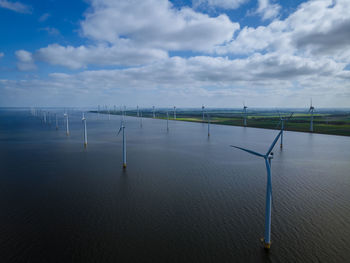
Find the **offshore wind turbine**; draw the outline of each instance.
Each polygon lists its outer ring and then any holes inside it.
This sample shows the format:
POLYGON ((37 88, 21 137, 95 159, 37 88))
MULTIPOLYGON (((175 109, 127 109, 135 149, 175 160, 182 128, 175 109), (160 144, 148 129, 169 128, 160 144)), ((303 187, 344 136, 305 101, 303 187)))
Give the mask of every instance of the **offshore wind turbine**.
POLYGON ((139 117, 139 106, 137 104, 137 117, 139 117))
POLYGON ((313 105, 312 104, 312 99, 310 100, 310 104, 309 113, 311 114, 310 119, 310 132, 313 132, 313 119, 314 109, 315 109, 313 105))
POLYGON ((88 147, 87 146, 87 134, 86 119, 84 113, 83 111, 82 120, 84 128, 84 148, 88 147))
POLYGON ((204 122, 204 111, 205 107, 206 106, 202 105, 202 122, 204 122))
POLYGON ((58 130, 58 122, 57 113, 55 113, 55 118, 56 126, 56 130, 58 130))
POLYGON ((140 126, 142 129, 142 111, 140 111, 140 126))
POLYGON ((153 118, 155 118, 155 106, 153 106, 153 118))
POLYGON ((69 136, 69 120, 68 113, 64 113, 64 117, 66 118, 66 135, 69 136))
POLYGON ((258 153, 251 150, 232 145, 230 146, 247 152, 254 155, 264 158, 267 172, 267 178, 266 195, 265 216, 265 229, 264 238, 261 239, 266 249, 270 249, 271 243, 271 213, 272 197, 271 164, 271 159, 273 159, 273 153, 272 151, 274 147, 282 133, 282 129, 275 138, 268 150, 265 154, 258 153))
POLYGON ((285 116, 281 116, 279 112, 278 112, 280 119, 280 121, 277 126, 278 127, 280 123, 281 125, 281 132, 280 147, 282 150, 283 146, 283 135, 285 127, 285 125, 292 117, 294 113, 290 113, 292 114, 287 118, 285 116))
POLYGON ((43 113, 44 121, 45 125, 47 120, 46 117, 46 111, 44 111, 43 113))
POLYGON ((174 106, 174 120, 176 120, 176 106, 174 106))
POLYGON ((122 130, 122 134, 123 146, 122 144, 123 150, 123 167, 125 170, 126 166, 126 147, 125 132, 125 128, 124 121, 121 121, 120 129, 119 130, 117 134, 117 137, 122 130))
POLYGON ((208 137, 210 137, 210 116, 211 115, 207 114, 208 122, 208 137))
POLYGON ((243 109, 244 121, 244 125, 246 128, 247 124, 247 108, 248 108, 245 104, 244 102, 243 104, 243 109))
POLYGON ((167 118, 167 131, 169 131, 169 124, 168 126, 169 119, 169 115, 168 111, 166 112, 167 118))

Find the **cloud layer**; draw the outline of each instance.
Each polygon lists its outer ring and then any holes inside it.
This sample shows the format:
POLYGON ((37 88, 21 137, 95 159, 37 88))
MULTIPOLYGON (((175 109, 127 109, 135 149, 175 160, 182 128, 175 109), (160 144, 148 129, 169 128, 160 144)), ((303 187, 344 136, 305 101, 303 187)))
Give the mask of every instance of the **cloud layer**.
MULTIPOLYGON (((20 50, 16 52, 18 70, 26 71, 36 69, 35 61, 63 67, 65 73, 56 72, 49 75, 49 81, 40 79, 21 81, 1 80, 0 85, 0 92, 10 92, 10 90, 30 90, 36 87, 41 90, 41 94, 58 94, 65 95, 70 93, 72 98, 80 96, 88 101, 105 100, 138 100, 137 96, 151 103, 169 103, 176 98, 180 104, 210 102, 213 106, 232 105, 235 100, 239 104, 248 98, 259 106, 269 106, 277 104, 296 106, 312 96, 325 106, 350 106, 350 74, 348 69, 350 62, 350 2, 346 0, 314 0, 303 3, 292 13, 283 20, 278 16, 282 7, 275 1, 259 0, 254 14, 267 22, 266 26, 242 27, 225 13, 210 16, 190 7, 175 8, 168 0, 123 1, 103 0, 90 0, 91 5, 80 24, 80 35, 88 44, 77 46, 54 43, 31 52, 20 50), (75 71, 68 73, 66 69, 75 71)), ((206 5, 226 9, 236 9, 247 1, 219 1, 199 0, 192 2, 194 6, 206 5)))

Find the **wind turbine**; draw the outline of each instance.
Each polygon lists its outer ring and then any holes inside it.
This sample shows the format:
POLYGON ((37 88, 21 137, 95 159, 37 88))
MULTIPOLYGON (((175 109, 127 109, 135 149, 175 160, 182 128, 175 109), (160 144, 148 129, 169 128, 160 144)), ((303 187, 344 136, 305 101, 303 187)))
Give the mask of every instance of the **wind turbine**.
POLYGON ((266 153, 267 154, 262 154, 243 148, 236 146, 231 145, 231 147, 233 147, 247 152, 254 155, 264 158, 267 172, 267 177, 266 196, 265 217, 265 229, 264 238, 261 239, 266 249, 269 249, 271 245, 271 212, 272 198, 271 165, 271 159, 273 159, 273 153, 272 151, 274 147, 282 133, 282 129, 275 138, 273 142, 270 147, 266 153))
POLYGON ((140 126, 142 129, 142 111, 140 111, 140 126))
POLYGON ((169 119, 169 115, 168 111, 166 112, 167 118, 167 131, 169 131, 169 124, 168 126, 169 119))
POLYGON ((314 109, 315 109, 313 105, 312 104, 312 100, 311 98, 309 112, 311 114, 310 119, 310 132, 313 132, 313 119, 314 109))
POLYGON ((69 118, 67 113, 64 113, 64 117, 66 118, 66 135, 69 136, 69 118))
POLYGON ((246 103, 243 103, 243 107, 244 121, 244 125, 246 128, 247 124, 247 109, 248 107, 244 104, 246 103))
POLYGON ((139 117, 139 106, 137 104, 137 117, 139 117))
POLYGON ((204 105, 202 105, 202 120, 204 123, 204 109, 205 109, 204 105))
POLYGON ((278 112, 280 119, 280 121, 277 126, 278 127, 280 123, 281 125, 281 133, 280 148, 283 148, 283 132, 284 134, 285 125, 292 117, 294 113, 290 113, 292 114, 287 118, 285 116, 281 116, 279 112, 278 112))
POLYGON ((117 134, 117 137, 122 130, 123 147, 123 167, 125 170, 126 166, 126 147, 125 132, 125 128, 124 121, 121 121, 121 125, 119 130, 117 134))
POLYGON ((155 118, 155 106, 153 106, 153 118, 155 118))
POLYGON ((210 116, 211 115, 207 114, 208 122, 208 137, 210 137, 210 116))
POLYGON ((87 146, 87 134, 86 119, 83 111, 82 121, 84 126, 84 148, 88 147, 87 146))
POLYGON ((56 130, 58 130, 58 122, 57 113, 55 113, 55 118, 56 126, 56 130))
POLYGON ((174 106, 174 120, 176 120, 176 106, 174 106))
POLYGON ((44 116, 44 122, 46 125, 46 111, 43 112, 44 116))

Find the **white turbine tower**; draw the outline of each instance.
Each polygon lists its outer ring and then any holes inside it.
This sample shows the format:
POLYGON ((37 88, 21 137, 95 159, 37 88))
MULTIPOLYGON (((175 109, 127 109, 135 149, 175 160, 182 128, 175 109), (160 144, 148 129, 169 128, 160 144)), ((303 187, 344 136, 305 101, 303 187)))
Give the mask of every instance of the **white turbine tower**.
POLYGON ((265 217, 265 229, 264 238, 261 239, 266 249, 269 249, 271 245, 271 213, 272 197, 271 166, 271 160, 273 157, 273 153, 272 151, 276 143, 281 135, 282 131, 280 131, 274 140, 270 147, 266 153, 267 154, 262 154, 243 148, 235 146, 231 146, 257 156, 264 158, 267 172, 267 177, 266 196, 265 217))
POLYGON ((285 125, 292 117, 294 113, 291 113, 291 115, 289 117, 281 116, 279 112, 278 112, 280 119, 279 124, 278 122, 277 128, 281 123, 281 135, 280 144, 280 148, 283 148, 283 134, 285 129, 285 125))
POLYGON ((246 128, 247 124, 247 109, 248 107, 244 104, 246 103, 243 103, 243 107, 244 121, 244 125, 246 128))
POLYGON ((57 112, 55 115, 56 129, 57 131, 58 129, 58 123, 57 112))
POLYGON ((204 122, 204 111, 205 107, 206 106, 202 105, 202 122, 204 122))
POLYGON ((137 117, 139 117, 139 106, 137 104, 137 117))
POLYGON ((142 111, 140 111, 140 126, 142 129, 142 111))
POLYGON ((124 121, 122 121, 121 124, 120 128, 117 134, 117 137, 121 131, 122 131, 123 149, 123 167, 125 170, 126 166, 126 145, 125 132, 125 128, 124 121))
POLYGON ((155 118, 155 106, 153 106, 153 118, 155 118))
POLYGON ((166 112, 167 118, 167 131, 169 131, 169 123, 168 125, 169 119, 169 112, 168 111, 166 112))
POLYGON ((66 119, 66 135, 69 136, 69 120, 68 113, 65 113, 64 116, 66 119))
POLYGON ((208 122, 208 137, 210 137, 210 116, 211 115, 207 114, 208 122))
POLYGON ((309 112, 311 114, 310 119, 310 132, 313 132, 313 119, 314 109, 315 109, 313 105, 312 104, 312 100, 311 98, 309 112))
POLYGON ((86 119, 84 113, 83 111, 82 120, 84 128, 84 148, 88 147, 87 146, 87 132, 86 119))
POLYGON ((174 106, 174 120, 176 120, 176 106, 174 106))

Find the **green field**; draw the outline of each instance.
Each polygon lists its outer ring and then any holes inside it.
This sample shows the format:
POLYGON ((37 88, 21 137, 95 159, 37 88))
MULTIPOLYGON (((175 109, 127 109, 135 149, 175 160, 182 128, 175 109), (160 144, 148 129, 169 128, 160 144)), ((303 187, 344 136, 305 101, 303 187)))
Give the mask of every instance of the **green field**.
MULTIPOLYGON (((350 136, 350 111, 326 111, 314 113, 314 133, 328 134, 335 135, 350 136)), ((279 113, 275 111, 256 111, 247 112, 247 127, 274 129, 280 129, 279 123, 280 119, 279 113)), ((209 110, 205 113, 210 115, 211 123, 223 125, 243 126, 243 117, 241 111, 227 110, 209 110)), ((285 129, 290 131, 309 132, 310 126, 310 114, 306 112, 296 112, 286 124, 285 129)), ((207 122, 207 115, 203 121, 202 116, 202 112, 199 110, 178 110, 176 114, 177 116, 176 121, 202 122, 207 122)), ((161 119, 166 119, 166 110, 160 110, 156 112, 156 118, 161 119)), ((148 118, 152 118, 153 116, 152 112, 149 108, 148 110, 142 110, 143 117, 148 118)), ((131 116, 137 116, 137 111, 126 111, 126 115, 131 116)), ((280 116, 290 116, 292 111, 282 111, 280 116)), ((169 110, 169 119, 173 120, 173 112, 169 110)), ((121 115, 120 110, 115 112, 110 112, 110 114, 117 115, 121 115)), ((101 114, 108 114, 108 111, 100 111, 101 114)), ((98 111, 91 111, 96 113, 98 111)))

